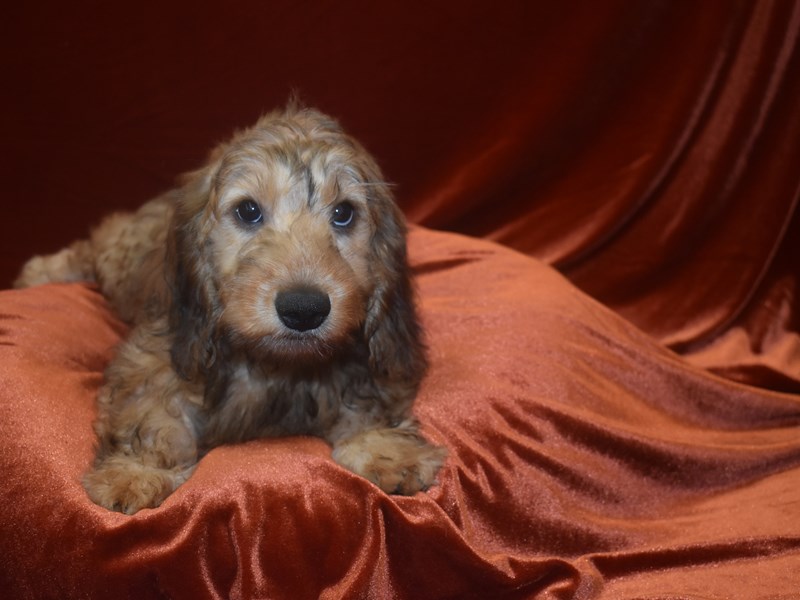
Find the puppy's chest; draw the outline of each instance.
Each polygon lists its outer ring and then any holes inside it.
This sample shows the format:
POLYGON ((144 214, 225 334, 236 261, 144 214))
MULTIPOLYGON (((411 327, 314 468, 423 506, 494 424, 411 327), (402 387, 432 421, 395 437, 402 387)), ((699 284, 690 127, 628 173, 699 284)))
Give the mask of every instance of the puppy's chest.
POLYGON ((262 437, 289 435, 323 435, 332 425, 338 417, 344 391, 333 381, 312 374, 288 376, 267 375, 241 365, 228 377, 225 388, 217 405, 209 410, 204 438, 207 445, 212 446, 262 437))

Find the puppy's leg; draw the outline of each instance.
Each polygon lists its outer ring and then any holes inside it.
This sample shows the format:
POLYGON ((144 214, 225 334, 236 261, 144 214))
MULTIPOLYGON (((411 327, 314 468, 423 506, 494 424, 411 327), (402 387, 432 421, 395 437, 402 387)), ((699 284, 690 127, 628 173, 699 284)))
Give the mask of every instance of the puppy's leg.
POLYGON ((94 255, 91 243, 87 240, 80 240, 52 255, 36 256, 27 261, 19 275, 12 285, 16 288, 22 288, 54 282, 63 282, 94 281, 95 277, 94 255))
POLYGON ((446 448, 431 445, 420 435, 416 422, 408 419, 393 427, 380 427, 363 423, 363 415, 346 413, 331 433, 334 460, 349 470, 373 482, 386 492, 404 495, 412 495, 431 486, 435 482, 436 474, 446 458, 446 448))
POLYGON ((156 335, 148 326, 138 326, 119 349, 118 354, 107 371, 107 382, 98 396, 98 419, 95 425, 100 441, 97 457, 91 470, 84 476, 83 485, 94 502, 107 508, 131 514, 142 508, 157 506, 191 475, 197 460, 197 427, 201 393, 174 372, 167 349, 166 335, 156 335))
POLYGON ((132 515, 143 508, 156 508, 180 485, 188 479, 195 465, 181 464, 162 468, 160 459, 148 452, 133 454, 122 452, 115 452, 98 459, 93 469, 86 473, 83 479, 83 484, 89 496, 95 503, 108 509, 132 515))

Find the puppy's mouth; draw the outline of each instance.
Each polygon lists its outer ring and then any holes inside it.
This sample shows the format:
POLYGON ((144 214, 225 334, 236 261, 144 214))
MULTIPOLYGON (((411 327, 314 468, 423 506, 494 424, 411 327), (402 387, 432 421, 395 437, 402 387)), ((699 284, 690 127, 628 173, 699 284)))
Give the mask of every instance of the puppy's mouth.
POLYGON ((249 353, 254 357, 271 363, 288 367, 315 364, 323 364, 331 362, 335 357, 342 353, 348 345, 344 340, 333 340, 326 337, 322 332, 317 330, 301 332, 287 330, 279 333, 263 337, 258 340, 252 340, 248 348, 249 353))
POLYGON ((323 358, 330 356, 336 350, 336 345, 327 340, 319 331, 315 330, 305 332, 287 331, 270 338, 267 344, 278 351, 282 354, 294 356, 305 356, 323 358))

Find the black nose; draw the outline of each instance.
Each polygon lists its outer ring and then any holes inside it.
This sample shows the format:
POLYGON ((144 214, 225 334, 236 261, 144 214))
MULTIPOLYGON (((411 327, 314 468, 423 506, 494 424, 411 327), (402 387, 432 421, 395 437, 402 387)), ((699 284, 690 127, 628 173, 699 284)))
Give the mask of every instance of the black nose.
POLYGON ((287 291, 280 291, 275 298, 275 306, 279 317, 284 324, 291 329, 298 331, 305 331, 315 329, 321 325, 329 314, 331 306, 328 295, 316 289, 303 288, 287 291))

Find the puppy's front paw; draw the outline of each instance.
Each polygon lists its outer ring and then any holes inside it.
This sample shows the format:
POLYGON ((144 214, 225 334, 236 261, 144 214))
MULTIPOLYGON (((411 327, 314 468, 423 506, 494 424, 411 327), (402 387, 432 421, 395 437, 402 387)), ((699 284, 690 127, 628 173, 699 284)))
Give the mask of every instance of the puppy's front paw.
POLYGON ((95 503, 108 509, 132 515, 143 508, 156 508, 182 483, 189 477, 192 469, 168 469, 146 466, 134 457, 122 456, 111 456, 104 460, 84 476, 83 485, 89 496, 95 503))
POLYGON ((333 453, 334 461, 378 485, 384 492, 405 495, 412 495, 431 486, 435 481, 436 474, 446 458, 446 448, 430 445, 414 429, 401 426, 397 428, 383 428, 364 431, 335 445, 333 453))

